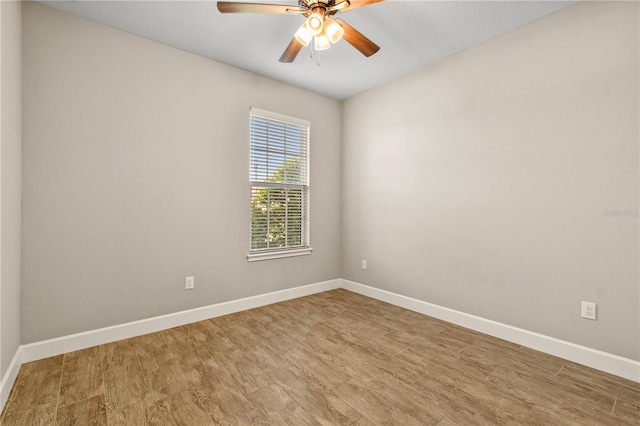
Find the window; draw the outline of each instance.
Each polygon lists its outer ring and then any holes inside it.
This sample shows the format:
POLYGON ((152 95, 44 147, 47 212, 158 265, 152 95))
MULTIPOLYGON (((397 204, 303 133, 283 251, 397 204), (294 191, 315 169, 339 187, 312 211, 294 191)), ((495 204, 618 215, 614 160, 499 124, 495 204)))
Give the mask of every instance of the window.
POLYGON ((309 237, 309 144, 310 122, 262 110, 251 108, 250 115, 250 167, 251 207, 250 248, 248 256, 249 261, 310 254, 309 237))

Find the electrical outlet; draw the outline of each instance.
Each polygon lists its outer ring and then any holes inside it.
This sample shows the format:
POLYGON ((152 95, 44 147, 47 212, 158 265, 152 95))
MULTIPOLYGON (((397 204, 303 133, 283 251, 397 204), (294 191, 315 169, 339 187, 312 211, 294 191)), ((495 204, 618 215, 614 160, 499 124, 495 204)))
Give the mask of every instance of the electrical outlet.
POLYGON ((592 320, 596 320, 596 303, 582 301, 581 308, 581 316, 584 318, 592 320))
POLYGON ((191 276, 190 277, 186 277, 185 282, 185 288, 186 290, 193 289, 195 285, 195 277, 191 276))
POLYGON ((361 268, 362 270, 366 270, 367 268, 367 260, 365 259, 364 258, 361 262, 361 268))

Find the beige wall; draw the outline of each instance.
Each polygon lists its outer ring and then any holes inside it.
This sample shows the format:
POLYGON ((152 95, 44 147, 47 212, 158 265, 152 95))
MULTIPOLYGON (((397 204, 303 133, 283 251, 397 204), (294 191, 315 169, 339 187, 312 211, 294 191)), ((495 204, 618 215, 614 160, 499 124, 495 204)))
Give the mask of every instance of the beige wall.
POLYGON ((637 2, 584 2, 346 101, 343 119, 343 277, 362 283, 636 360, 640 359, 640 305, 638 259, 639 39, 637 2), (581 300, 598 302, 598 321, 580 319, 581 300), (631 217, 606 217, 605 210, 631 211, 631 217), (368 259, 368 271, 360 270, 360 259, 368 259))
POLYGON ((22 23, 20 2, 8 1, 0 1, 0 163, 0 377, 3 377, 20 344, 20 287, 21 205, 21 72, 21 33, 22 23))
POLYGON ((340 264, 340 182, 341 106, 340 102, 36 4, 24 3, 24 67, 24 212, 22 316, 23 343, 31 342, 339 277, 340 264), (249 235, 248 122, 250 106, 312 120, 311 201, 313 207, 311 227, 312 256, 247 263, 249 235), (195 275, 195 290, 184 291, 185 276, 195 275), (323 123, 316 119, 314 111, 323 111, 323 123))
POLYGON ((638 217, 606 217, 605 210, 638 210, 638 4, 585 2, 340 104, 339 102, 35 4, 24 4, 24 116, 22 344, 342 276, 349 279, 633 359, 640 359, 638 217), (312 120, 312 256, 247 264, 248 218, 240 213, 247 208, 247 119, 250 105, 312 120), (599 318, 595 323, 578 318, 581 299, 598 302, 599 318), (196 275, 196 290, 182 290, 186 275, 196 275), (326 111, 322 124, 305 111, 326 111), (362 258, 369 260, 369 270, 359 270, 362 258))

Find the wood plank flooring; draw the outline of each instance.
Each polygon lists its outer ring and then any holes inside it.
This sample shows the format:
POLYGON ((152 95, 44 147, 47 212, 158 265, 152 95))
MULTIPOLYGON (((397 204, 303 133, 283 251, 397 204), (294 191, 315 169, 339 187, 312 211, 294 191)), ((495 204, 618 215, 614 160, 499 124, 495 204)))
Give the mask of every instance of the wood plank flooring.
POLYGON ((640 384, 627 380, 343 290, 335 290, 25 364, 22 366, 0 420, 2 425, 268 425, 564 425, 640 425, 640 384))

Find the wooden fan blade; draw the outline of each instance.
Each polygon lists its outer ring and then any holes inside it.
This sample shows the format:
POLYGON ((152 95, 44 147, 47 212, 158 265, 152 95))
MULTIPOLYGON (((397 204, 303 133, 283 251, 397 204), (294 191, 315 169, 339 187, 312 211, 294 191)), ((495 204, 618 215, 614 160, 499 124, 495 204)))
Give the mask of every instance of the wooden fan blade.
POLYGON ((288 11, 296 12, 300 9, 294 5, 268 4, 250 3, 228 2, 224 1, 219 1, 216 6, 221 13, 257 13, 280 14, 288 14, 288 11))
POLYGON ((380 48, 374 43, 354 28, 339 18, 333 18, 344 29, 344 33, 343 38, 358 50, 364 55, 368 57, 376 53, 380 48))
POLYGON ((303 46, 302 44, 298 42, 296 38, 294 37, 288 46, 283 53, 279 60, 281 62, 285 63, 289 63, 293 62, 296 57, 303 46))

